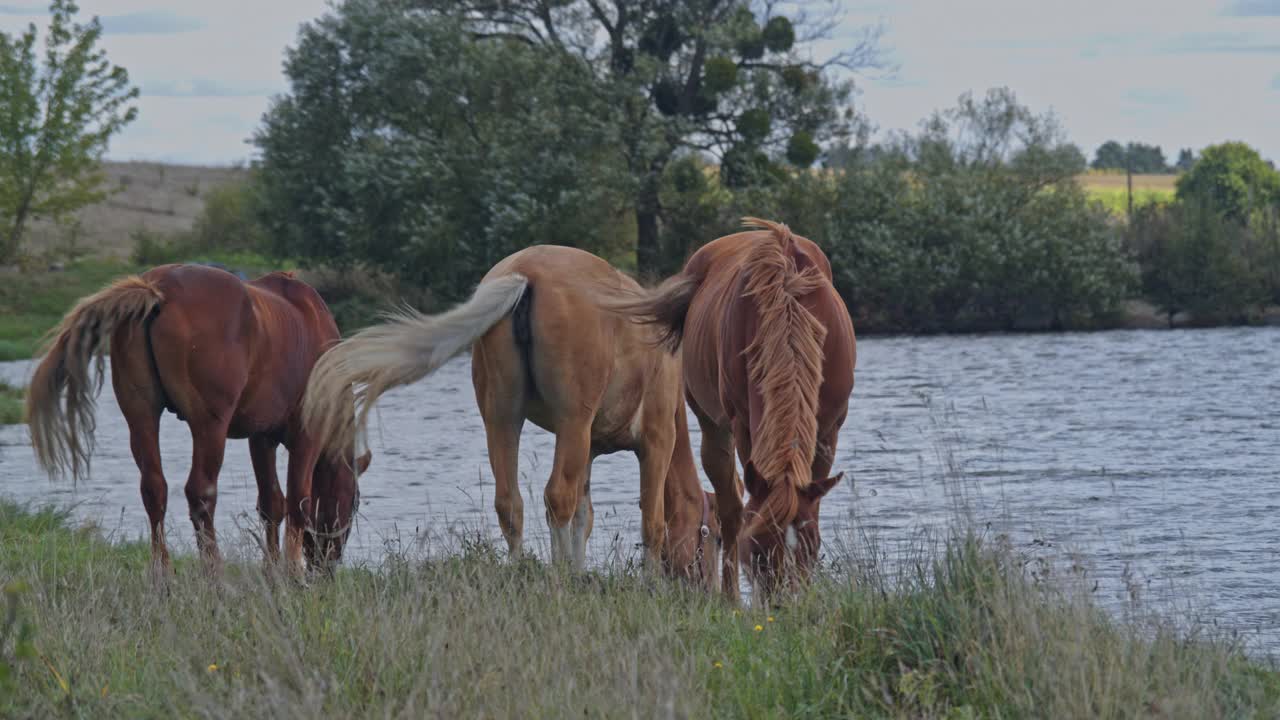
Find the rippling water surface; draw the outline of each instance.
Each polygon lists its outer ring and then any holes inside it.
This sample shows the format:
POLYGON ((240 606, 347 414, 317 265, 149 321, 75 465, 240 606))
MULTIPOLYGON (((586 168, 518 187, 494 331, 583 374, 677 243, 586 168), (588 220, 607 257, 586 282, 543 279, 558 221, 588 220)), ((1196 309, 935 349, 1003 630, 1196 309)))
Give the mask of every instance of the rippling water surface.
MULTIPOLYGON (((847 478, 823 504, 824 537, 852 526, 888 544, 907 542, 920 527, 947 524, 959 487, 976 515, 1030 554, 1078 559, 1098 581, 1099 602, 1118 608, 1135 588, 1152 603, 1188 603, 1226 627, 1244 633, 1255 650, 1280 652, 1280 328, 1044 335, 861 339, 856 386, 835 465, 847 478)), ((352 542, 353 559, 376 559, 388 542, 409 543, 422 532, 461 527, 499 538, 483 432, 470 383, 469 360, 463 356, 423 383, 385 395, 371 439, 375 460, 362 481, 361 515, 352 542)), ((77 504, 77 513, 124 537, 143 536, 146 525, 124 423, 108 385, 100 400, 97 449, 89 482, 52 484, 36 469, 23 426, 0 427, 0 493, 23 500, 77 504)), ((597 518, 591 553, 594 559, 633 553, 638 536, 638 465, 630 453, 598 458, 591 477, 597 518)), ((251 525, 256 490, 245 441, 230 441, 220 485, 217 523, 224 539, 251 525)), ((541 493, 553 452, 553 437, 529 424, 522 439, 521 468, 528 545, 547 548, 541 493)), ((188 549, 194 544, 181 489, 189 466, 190 437, 185 425, 166 414, 161 431, 165 469, 170 481, 169 534, 173 545, 188 549)), ((0 378, 25 382, 29 363, 0 363, 0 378)))

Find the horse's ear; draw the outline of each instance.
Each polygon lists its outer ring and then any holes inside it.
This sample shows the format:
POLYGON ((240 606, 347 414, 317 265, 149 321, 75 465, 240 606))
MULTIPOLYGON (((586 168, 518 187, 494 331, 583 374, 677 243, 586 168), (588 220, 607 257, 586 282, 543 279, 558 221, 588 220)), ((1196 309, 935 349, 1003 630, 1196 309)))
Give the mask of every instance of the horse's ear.
POLYGON ((357 475, 363 474, 370 465, 372 456, 371 450, 365 450, 367 451, 356 460, 355 467, 357 475))
POLYGON ((819 500, 829 493, 840 481, 843 476, 843 471, 834 476, 818 481, 814 481, 805 491, 809 500, 814 501, 819 500))

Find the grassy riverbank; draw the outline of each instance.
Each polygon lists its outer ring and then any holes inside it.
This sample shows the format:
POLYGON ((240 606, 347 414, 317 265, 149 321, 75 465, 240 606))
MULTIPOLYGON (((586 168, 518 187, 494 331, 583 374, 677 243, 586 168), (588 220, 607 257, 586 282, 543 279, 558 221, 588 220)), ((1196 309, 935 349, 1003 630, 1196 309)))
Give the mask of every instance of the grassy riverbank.
POLYGON ((10 610, 0 642, 0 717, 417 717, 704 716, 731 717, 1268 717, 1280 712, 1280 677, 1217 641, 1190 641, 1158 625, 1111 621, 1084 600, 1025 574, 1013 553, 967 535, 922 554, 905 577, 889 576, 880 564, 858 563, 819 578, 808 593, 775 610, 743 609, 619 570, 570 578, 533 561, 505 562, 488 544, 471 542, 426 558, 390 557, 377 567, 343 569, 335 579, 302 590, 264 575, 256 564, 231 564, 218 585, 202 578, 190 558, 182 558, 166 597, 154 593, 146 576, 147 546, 105 541, 95 530, 73 527, 63 512, 26 510, 0 502, 0 578, 10 610))
POLYGON ((24 421, 24 401, 25 393, 22 388, 17 388, 0 379, 0 425, 19 424, 24 421))

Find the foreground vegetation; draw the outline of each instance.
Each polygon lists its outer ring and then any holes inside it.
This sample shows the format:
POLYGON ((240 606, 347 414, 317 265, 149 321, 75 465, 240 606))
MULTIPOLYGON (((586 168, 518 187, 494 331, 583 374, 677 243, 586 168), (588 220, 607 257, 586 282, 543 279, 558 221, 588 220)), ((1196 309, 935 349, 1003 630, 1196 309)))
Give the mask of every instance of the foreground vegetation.
POLYGON ((1280 712, 1280 677, 1219 640, 1191 640, 1156 622, 1110 620, 1081 596, 1023 570, 1024 564, 1010 549, 966 533, 891 565, 854 554, 827 569, 808 592, 774 609, 739 609, 619 567, 575 577, 551 570, 534 560, 505 561, 485 542, 460 537, 422 558, 393 553, 376 566, 341 569, 334 579, 299 588, 263 572, 255 562, 231 563, 220 583, 203 578, 191 558, 181 558, 166 594, 155 593, 147 577, 147 545, 106 541, 92 528, 75 528, 64 512, 0 505, 0 577, 8 607, 0 634, 0 717, 415 717, 710 716, 723 717, 1268 717, 1280 712))
POLYGON ((24 418, 24 403, 25 391, 21 388, 17 388, 0 379, 0 425, 15 424, 23 423, 24 418))

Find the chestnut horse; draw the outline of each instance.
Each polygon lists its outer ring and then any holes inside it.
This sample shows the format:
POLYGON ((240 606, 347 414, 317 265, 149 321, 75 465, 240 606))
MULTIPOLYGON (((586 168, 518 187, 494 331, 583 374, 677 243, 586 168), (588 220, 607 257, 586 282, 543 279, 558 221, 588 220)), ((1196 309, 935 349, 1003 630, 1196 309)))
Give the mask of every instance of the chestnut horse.
MULTIPOLYGON (((272 273, 247 283, 224 271, 195 265, 166 265, 118 281, 78 303, 56 327, 28 388, 27 411, 35 457, 50 475, 87 476, 93 444, 95 397, 103 381, 103 358, 109 341, 113 388, 130 432, 131 451, 141 474, 141 493, 150 523, 153 567, 161 576, 171 569, 164 528, 168 489, 161 465, 158 424, 165 409, 188 423, 193 439, 193 459, 185 490, 199 549, 208 570, 216 572, 221 564, 214 523, 218 479, 227 438, 247 438, 258 486, 258 510, 264 526, 264 548, 268 562, 279 558, 279 524, 287 517, 285 553, 291 571, 301 571, 304 547, 313 566, 339 561, 358 497, 356 474, 368 466, 369 452, 352 464, 353 447, 332 459, 320 458, 320 447, 304 432, 298 412, 308 376, 317 357, 340 336, 332 316, 316 291, 288 273, 272 273), (281 443, 289 452, 286 501, 277 483, 275 453, 281 443)), ((347 393, 348 413, 353 412, 353 398, 347 393)))
POLYGON ((639 289, 635 283, 601 259, 580 249, 535 245, 498 262, 482 280, 471 299, 441 315, 429 316, 407 309, 337 345, 318 361, 303 406, 308 428, 330 448, 344 449, 365 429, 368 413, 379 396, 391 388, 416 382, 471 345, 473 386, 486 431, 490 463, 495 479, 495 510, 510 552, 517 555, 522 549, 523 502, 518 486, 517 463, 522 428, 527 419, 556 435, 553 466, 544 494, 553 560, 582 569, 593 517, 590 495, 590 470, 594 457, 622 450, 634 450, 640 461, 640 502, 643 540, 650 567, 663 563, 671 573, 715 586, 715 548, 705 549, 720 537, 711 509, 715 498, 701 490, 689 441, 678 360, 656 347, 651 331, 600 309, 589 293, 594 286, 639 289), (345 412, 352 387, 356 386, 358 416, 345 412))
POLYGON ((747 217, 745 224, 759 229, 716 239, 693 254, 680 274, 638 297, 605 304, 610 310, 658 327, 668 348, 681 350, 687 397, 702 428, 702 461, 719 499, 717 504, 724 542, 723 587, 730 597, 738 596, 737 565, 747 563, 755 582, 767 595, 785 581, 806 576, 819 551, 818 504, 842 476, 828 477, 853 386, 856 349, 854 330, 847 309, 832 285, 830 261, 815 243, 792 233, 785 225, 747 217), (742 529, 742 503, 736 492, 735 450, 744 469, 750 524, 742 529))

